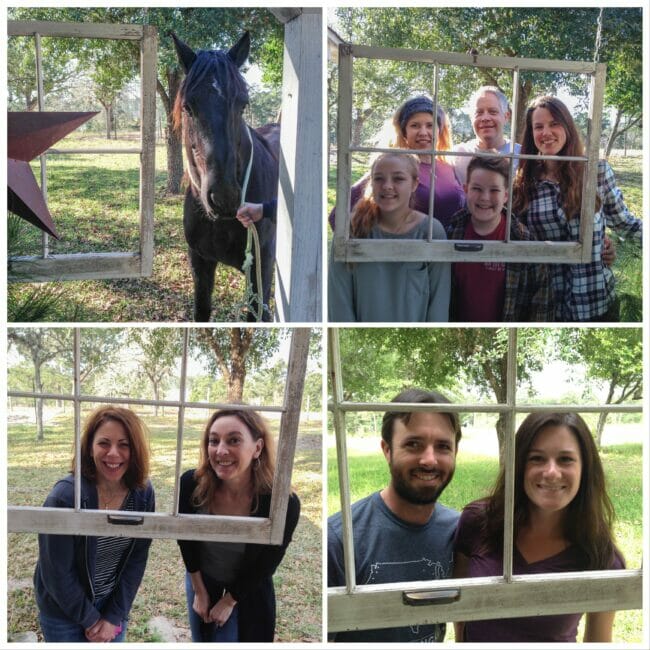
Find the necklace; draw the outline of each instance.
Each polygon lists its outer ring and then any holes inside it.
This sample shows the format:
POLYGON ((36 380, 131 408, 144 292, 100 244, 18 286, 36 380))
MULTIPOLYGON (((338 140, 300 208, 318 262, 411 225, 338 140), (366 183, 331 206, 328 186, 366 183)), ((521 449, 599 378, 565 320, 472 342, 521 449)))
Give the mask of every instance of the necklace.
POLYGON ((383 230, 392 234, 401 234, 407 230, 407 225, 410 223, 409 218, 411 217, 413 210, 409 209, 405 215, 396 219, 396 224, 389 226, 385 223, 382 227, 383 230))
POLYGON ((124 491, 121 487, 112 493, 107 490, 105 491, 109 493, 107 498, 98 487, 98 495, 100 503, 100 508, 105 510, 116 509, 116 508, 112 507, 117 496, 119 499, 119 503, 117 503, 117 507, 121 505, 124 498, 124 491), (101 505, 103 501, 103 508, 101 505))

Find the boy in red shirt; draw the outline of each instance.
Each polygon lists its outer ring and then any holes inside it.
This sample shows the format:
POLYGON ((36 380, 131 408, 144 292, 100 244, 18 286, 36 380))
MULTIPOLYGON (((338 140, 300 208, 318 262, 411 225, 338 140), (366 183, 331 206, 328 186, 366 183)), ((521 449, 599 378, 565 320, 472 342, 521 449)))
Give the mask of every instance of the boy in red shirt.
MULTIPOLYGON (((553 308, 547 267, 543 264, 499 262, 464 262, 452 264, 451 320, 467 322, 507 322, 536 321, 543 322, 553 320, 553 308)), ((463 240, 506 241, 506 212, 504 206, 508 198, 507 186, 510 162, 505 158, 473 157, 467 167, 467 181, 464 187, 468 205, 453 216, 447 228, 448 239, 463 240)), ((511 220, 510 241, 523 241, 533 239, 526 227, 512 213, 511 220)))

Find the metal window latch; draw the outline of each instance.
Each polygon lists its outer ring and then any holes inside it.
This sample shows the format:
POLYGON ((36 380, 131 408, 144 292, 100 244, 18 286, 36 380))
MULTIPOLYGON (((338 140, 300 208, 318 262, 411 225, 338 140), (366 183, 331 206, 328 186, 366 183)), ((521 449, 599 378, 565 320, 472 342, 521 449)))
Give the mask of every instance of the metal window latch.
POLYGON ((461 252, 478 252, 483 250, 483 244, 477 243, 454 243, 454 249, 461 252))
POLYGON ((144 516, 114 515, 108 514, 107 519, 108 523, 115 525, 142 525, 144 522, 144 516))
POLYGON ((447 604, 455 602, 460 599, 460 589, 437 589, 432 590, 402 592, 402 600, 404 604, 412 606, 421 606, 447 604))

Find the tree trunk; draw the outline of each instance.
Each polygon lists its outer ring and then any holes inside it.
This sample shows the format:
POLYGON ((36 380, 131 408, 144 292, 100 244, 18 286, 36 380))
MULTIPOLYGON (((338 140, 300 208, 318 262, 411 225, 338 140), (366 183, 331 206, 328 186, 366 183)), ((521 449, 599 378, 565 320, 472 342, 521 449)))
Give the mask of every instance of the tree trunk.
POLYGON ((608 159, 615 142, 616 138, 620 135, 620 131, 618 129, 622 115, 621 109, 617 109, 616 114, 615 121, 611 132, 606 144, 605 153, 605 159, 608 159))
POLYGON ((157 403, 159 399, 159 388, 158 384, 154 382, 153 385, 154 394, 154 398, 156 402, 154 406, 154 416, 157 417, 159 412, 159 404, 157 403))
POLYGON ((163 103, 165 107, 167 120, 166 127, 167 169, 167 176, 166 193, 171 194, 177 194, 181 193, 181 182, 183 174, 183 167, 182 146, 180 135, 173 129, 173 106, 181 83, 180 74, 176 69, 168 70, 167 77, 168 81, 169 95, 163 103))
POLYGON ((517 132, 515 135, 515 142, 522 143, 525 126, 525 118, 531 89, 531 85, 529 81, 527 81, 520 85, 516 119, 516 128, 517 132))
MULTIPOLYGON (((35 408, 36 430, 36 441, 40 442, 44 441, 43 418, 43 401, 40 397, 36 399, 35 408)), ((37 393, 42 393, 42 382, 40 370, 40 364, 38 360, 34 358, 34 365, 35 373, 34 380, 35 388, 37 393)))
POLYGON ((597 448, 601 450, 602 442, 602 437, 604 429, 608 415, 609 414, 605 412, 600 412, 597 424, 595 440, 597 448))

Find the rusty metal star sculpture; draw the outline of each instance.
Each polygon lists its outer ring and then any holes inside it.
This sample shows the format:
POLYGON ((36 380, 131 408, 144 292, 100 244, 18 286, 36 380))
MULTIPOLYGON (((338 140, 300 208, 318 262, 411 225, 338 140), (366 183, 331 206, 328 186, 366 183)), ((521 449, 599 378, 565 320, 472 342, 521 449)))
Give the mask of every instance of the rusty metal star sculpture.
POLYGON ((44 152, 54 144, 97 114, 99 112, 8 112, 8 148, 7 173, 8 195, 8 210, 14 213, 55 237, 59 237, 40 188, 28 163, 44 152))

